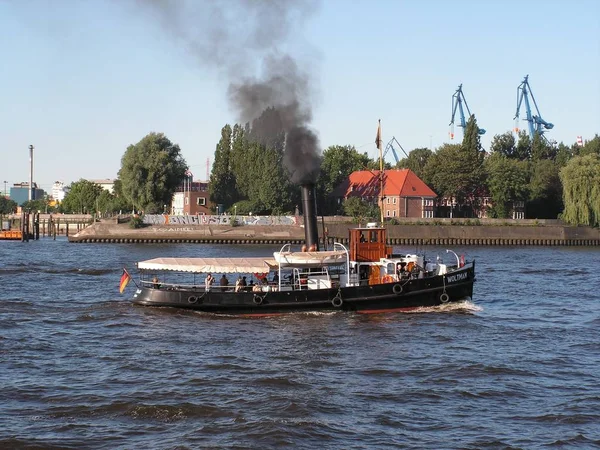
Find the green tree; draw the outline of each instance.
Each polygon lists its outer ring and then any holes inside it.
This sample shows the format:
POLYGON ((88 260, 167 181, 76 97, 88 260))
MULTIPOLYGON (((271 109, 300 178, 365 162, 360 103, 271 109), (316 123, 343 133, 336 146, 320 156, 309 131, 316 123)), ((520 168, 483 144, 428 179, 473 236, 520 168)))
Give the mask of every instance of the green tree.
POLYGON ((54 206, 50 206, 50 199, 47 195, 42 198, 37 199, 29 201, 29 200, 25 202, 21 205, 24 210, 28 210, 33 212, 50 213, 54 212, 58 209, 54 206))
MULTIPOLYGON (((470 209, 465 210, 462 214, 468 216, 473 215, 473 208, 478 207, 479 200, 484 194, 483 184, 484 176, 483 164, 484 154, 481 147, 476 118, 472 115, 467 124, 462 144, 445 144, 438 148, 435 154, 430 157, 425 167, 423 180, 429 185, 443 198, 454 199, 460 205, 469 205, 470 209)), ((453 210, 450 214, 453 216, 457 213, 453 210)))
MULTIPOLYGON (((214 155, 214 160, 210 176, 209 193, 210 200, 215 204, 222 204, 225 209, 232 204, 237 199, 236 190, 236 181, 232 173, 231 160, 232 135, 233 131, 230 125, 226 124, 221 131, 221 138, 217 144, 214 155)), ((239 133, 237 138, 240 139, 239 133)))
POLYGON ((128 147, 121 161, 121 168, 118 175, 121 185, 120 189, 125 198, 138 210, 142 210, 148 213, 162 212, 165 204, 170 204, 174 193, 183 181, 188 167, 182 155, 179 146, 173 143, 162 133, 151 132, 136 144, 128 147))
POLYGON ((561 142, 558 146, 556 152, 555 161, 558 167, 562 167, 567 164, 567 163, 574 154, 573 149, 567 146, 561 142))
POLYGON ((16 202, 7 198, 3 196, 0 196, 0 214, 10 214, 16 212, 17 206, 18 206, 16 202))
POLYGON ((554 160, 556 156, 557 149, 538 133, 536 133, 532 141, 531 146, 531 158, 533 161, 542 160, 554 160))
POLYGON ((100 185, 81 178, 80 180, 71 184, 69 192, 66 194, 61 206, 62 211, 66 213, 92 213, 96 210, 97 200, 104 190, 100 185))
POLYGON ((563 208, 562 195, 562 185, 559 176, 560 166, 552 160, 546 159, 536 160, 531 162, 529 189, 530 194, 526 210, 527 217, 536 218, 555 218, 559 215, 563 208))
POLYGON ((518 135, 518 141, 516 147, 515 157, 520 160, 531 160, 532 146, 531 140, 525 131, 521 131, 518 135))
POLYGON ((458 160, 461 150, 461 144, 451 144, 445 143, 437 149, 435 153, 429 158, 423 172, 423 180, 434 189, 433 190, 441 196, 449 198, 454 196, 460 185, 460 164, 458 160))
POLYGON ((563 186, 563 191, 564 211, 561 217, 565 222, 576 225, 583 225, 600 226, 600 155, 593 153, 583 156, 575 157, 568 162, 566 166, 561 169, 560 176, 563 186))
POLYGON ((589 154, 595 154, 600 155, 600 137, 597 133, 594 138, 590 140, 585 141, 584 146, 580 149, 579 154, 582 156, 589 154))
POLYGON ((507 132, 500 135, 495 135, 491 142, 490 149, 490 154, 498 153, 508 158, 515 159, 522 159, 517 152, 516 141, 514 136, 512 132, 507 132))
POLYGON ((416 148, 409 153, 408 157, 403 159, 399 161, 396 167, 402 169, 409 169, 416 174, 419 178, 423 179, 424 175, 424 170, 427 163, 429 159, 433 154, 432 150, 425 148, 416 148))
POLYGON ((484 166, 487 177, 487 184, 490 195, 492 199, 492 206, 490 210, 491 217, 508 218, 512 209, 513 202, 517 200, 526 200, 528 192, 528 171, 527 162, 509 158, 500 152, 493 152, 485 161, 484 166))
POLYGON ((332 195, 335 189, 355 171, 364 170, 368 165, 370 161, 366 153, 360 154, 354 146, 347 145, 345 146, 336 145, 331 146, 324 150, 319 174, 317 181, 317 198, 321 203, 320 205, 321 213, 326 214, 334 214, 338 212, 337 200, 332 195))
POLYGON ((359 223, 368 220, 380 220, 380 208, 375 204, 366 201, 358 197, 350 197, 343 201, 343 211, 346 216, 351 216, 355 222, 359 223))

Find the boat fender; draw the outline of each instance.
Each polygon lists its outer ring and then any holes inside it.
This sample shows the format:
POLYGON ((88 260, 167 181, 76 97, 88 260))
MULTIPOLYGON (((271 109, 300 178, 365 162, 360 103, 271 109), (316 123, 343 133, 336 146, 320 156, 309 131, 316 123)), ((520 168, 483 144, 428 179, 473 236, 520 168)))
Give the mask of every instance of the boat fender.
POLYGON ((443 303, 447 303, 449 301, 449 297, 447 293, 445 292, 443 292, 440 296, 440 301, 443 303))
POLYGON ((257 305, 258 305, 262 304, 263 300, 264 299, 260 296, 256 294, 254 294, 253 298, 253 302, 257 305))
POLYGON ((332 305, 337 308, 341 307, 343 303, 343 301, 341 297, 337 296, 332 299, 332 305))
POLYGON ((197 302, 198 300, 199 299, 195 296, 189 296, 188 298, 188 302, 191 304, 193 304, 197 302))
POLYGON ((402 285, 398 284, 395 284, 392 289, 393 289, 393 293, 398 295, 402 293, 403 292, 403 288, 402 285))

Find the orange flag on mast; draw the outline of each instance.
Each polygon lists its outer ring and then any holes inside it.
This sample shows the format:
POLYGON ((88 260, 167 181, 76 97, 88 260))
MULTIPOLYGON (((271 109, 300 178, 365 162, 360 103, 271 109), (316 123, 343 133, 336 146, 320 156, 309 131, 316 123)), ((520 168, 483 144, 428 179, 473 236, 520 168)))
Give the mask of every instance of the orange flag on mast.
POLYGON ((120 280, 119 288, 119 292, 122 294, 131 278, 130 274, 129 274, 125 268, 124 267, 123 272, 123 273, 120 280))
POLYGON ((381 149, 381 120, 379 120, 379 122, 375 142, 378 149, 381 149))

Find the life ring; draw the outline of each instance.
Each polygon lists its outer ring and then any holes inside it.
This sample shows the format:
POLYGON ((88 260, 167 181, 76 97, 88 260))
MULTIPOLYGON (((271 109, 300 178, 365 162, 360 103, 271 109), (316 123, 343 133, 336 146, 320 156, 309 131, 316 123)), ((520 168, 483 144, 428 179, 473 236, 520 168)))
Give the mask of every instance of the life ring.
POLYGON ((263 300, 264 299, 260 296, 256 294, 254 294, 253 298, 253 302, 257 305, 258 305, 262 304, 263 300))
POLYGON ((394 278, 390 275, 386 275, 382 278, 382 282, 385 283, 390 283, 394 281, 394 278))
POLYGON ((403 288, 402 285, 398 284, 395 284, 392 289, 394 293, 395 294, 399 295, 400 294, 403 292, 403 288))
POLYGON ((191 304, 193 304, 197 302, 198 300, 199 299, 195 296, 189 296, 188 298, 188 302, 191 304))
POLYGON ((449 297, 447 293, 445 292, 443 292, 440 296, 440 301, 443 303, 447 303, 449 301, 449 297))
POLYGON ((338 296, 337 296, 332 299, 332 305, 337 308, 341 307, 343 303, 343 300, 338 296))

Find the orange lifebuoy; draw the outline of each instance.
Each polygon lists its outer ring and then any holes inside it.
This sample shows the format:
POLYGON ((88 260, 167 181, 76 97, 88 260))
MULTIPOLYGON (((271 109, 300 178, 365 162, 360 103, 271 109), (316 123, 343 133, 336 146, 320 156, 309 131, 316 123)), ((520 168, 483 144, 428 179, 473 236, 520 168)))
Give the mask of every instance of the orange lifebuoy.
POLYGON ((382 278, 382 282, 385 283, 390 283, 395 281, 393 277, 390 275, 386 275, 382 278))

